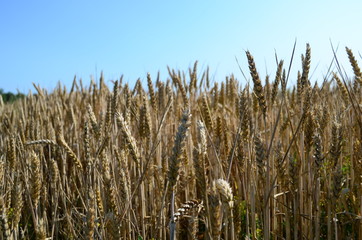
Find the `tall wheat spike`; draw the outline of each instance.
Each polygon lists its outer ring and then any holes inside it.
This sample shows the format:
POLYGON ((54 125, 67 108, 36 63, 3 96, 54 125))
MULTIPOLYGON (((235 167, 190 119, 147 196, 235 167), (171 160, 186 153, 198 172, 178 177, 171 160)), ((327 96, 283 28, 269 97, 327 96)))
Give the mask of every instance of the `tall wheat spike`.
POLYGON ((350 62, 352 66, 355 76, 355 81, 359 82, 359 83, 362 87, 362 73, 358 65, 357 61, 354 56, 352 50, 347 47, 346 46, 346 51, 350 62))
POLYGON ((132 135, 129 128, 128 124, 124 119, 122 115, 118 113, 116 113, 116 117, 117 121, 119 127, 122 132, 123 136, 124 137, 128 148, 134 161, 138 164, 140 160, 140 157, 138 147, 137 147, 135 138, 132 135))
POLYGON ((259 103, 259 105, 262 110, 263 115, 265 116, 266 114, 266 109, 267 109, 265 97, 263 91, 263 89, 259 75, 256 69, 255 63, 253 58, 249 51, 246 52, 246 53, 248 60, 250 73, 252 77, 252 79, 254 83, 254 91, 259 103))

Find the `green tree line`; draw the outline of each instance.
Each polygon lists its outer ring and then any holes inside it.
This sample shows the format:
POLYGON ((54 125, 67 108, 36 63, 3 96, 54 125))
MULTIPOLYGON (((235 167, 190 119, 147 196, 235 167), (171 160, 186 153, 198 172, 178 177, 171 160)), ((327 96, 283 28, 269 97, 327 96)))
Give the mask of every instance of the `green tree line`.
POLYGON ((13 102, 18 99, 21 98, 23 98, 25 95, 21 93, 13 94, 15 93, 7 92, 5 93, 3 89, 0 88, 0 94, 4 102, 4 103, 13 102))

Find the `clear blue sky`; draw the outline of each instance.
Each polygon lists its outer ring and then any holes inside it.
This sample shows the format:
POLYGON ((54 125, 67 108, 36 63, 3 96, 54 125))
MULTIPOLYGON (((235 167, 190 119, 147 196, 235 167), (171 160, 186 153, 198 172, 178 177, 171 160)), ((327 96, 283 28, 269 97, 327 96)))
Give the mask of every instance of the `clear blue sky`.
POLYGON ((339 43, 338 57, 348 71, 350 70, 344 49, 345 45, 351 48, 361 64, 359 53, 362 49, 362 1, 340 1, 334 0, 322 1, 254 1, 250 0, 228 1, 157 1, 98 1, 86 0, 40 1, 0 0, 0 88, 14 92, 18 89, 22 92, 34 91, 32 81, 50 90, 54 89, 59 80, 69 88, 75 75, 88 84, 91 75, 98 77, 103 69, 106 82, 117 79, 124 73, 124 80, 132 85, 139 76, 145 83, 146 73, 150 72, 154 79, 159 69, 163 77, 167 76, 167 65, 185 71, 198 59, 200 72, 208 66, 216 80, 223 80, 225 76, 234 73, 239 80, 244 81, 235 60, 237 56, 244 72, 248 72, 245 50, 250 50, 256 61, 259 73, 264 77, 267 72, 274 75, 276 67, 274 55, 275 49, 280 59, 289 60, 295 39, 297 39, 296 57, 293 69, 300 69, 300 54, 305 51, 305 43, 310 42, 312 49, 312 70, 318 65, 313 79, 321 79, 326 71, 333 55, 330 46, 330 38, 336 47, 339 43))

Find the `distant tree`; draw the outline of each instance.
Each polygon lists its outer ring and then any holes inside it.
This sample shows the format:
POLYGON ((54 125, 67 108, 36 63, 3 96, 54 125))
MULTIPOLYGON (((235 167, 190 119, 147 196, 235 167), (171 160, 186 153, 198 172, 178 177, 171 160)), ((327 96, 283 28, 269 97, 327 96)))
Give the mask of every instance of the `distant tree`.
POLYGON ((24 97, 25 95, 21 93, 14 94, 10 92, 5 93, 3 89, 0 88, 0 94, 4 102, 5 103, 12 102, 16 101, 16 100, 24 97))

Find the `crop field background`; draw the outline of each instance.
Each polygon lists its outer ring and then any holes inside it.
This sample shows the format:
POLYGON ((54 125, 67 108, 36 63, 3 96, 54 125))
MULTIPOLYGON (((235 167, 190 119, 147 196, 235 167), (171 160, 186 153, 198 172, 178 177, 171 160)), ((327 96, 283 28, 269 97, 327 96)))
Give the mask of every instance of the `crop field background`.
POLYGON ((302 57, 302 65, 297 76, 289 75, 289 64, 278 59, 279 65, 272 76, 259 76, 252 54, 246 51, 250 73, 244 73, 247 80, 243 86, 232 74, 219 82, 211 82, 208 70, 202 73, 197 71, 197 63, 187 71, 168 69, 170 75, 163 80, 158 76, 147 75, 147 84, 142 85, 139 79, 133 87, 119 79, 114 81, 113 88, 108 88, 102 76, 88 85, 75 78, 72 87, 68 89, 61 85, 50 92, 34 84, 36 91, 12 103, 0 102, 0 239, 362 239, 362 73, 351 50, 346 47, 346 54, 349 58, 354 75, 347 77, 341 67, 327 73, 322 83, 314 83, 310 73, 311 50, 308 43, 302 57), (298 83, 287 88, 289 78, 298 83))

